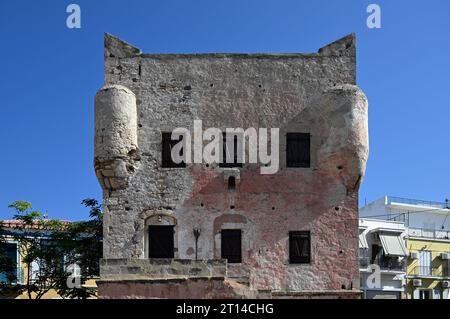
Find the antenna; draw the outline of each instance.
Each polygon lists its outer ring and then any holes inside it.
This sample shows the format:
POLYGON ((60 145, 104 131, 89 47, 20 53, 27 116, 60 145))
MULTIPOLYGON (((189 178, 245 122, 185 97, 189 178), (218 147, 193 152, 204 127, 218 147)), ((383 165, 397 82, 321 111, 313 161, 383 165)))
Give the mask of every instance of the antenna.
POLYGON ((445 198, 445 209, 449 210, 448 211, 441 227, 441 228, 443 231, 445 227, 445 223, 448 217, 450 212, 449 203, 448 204, 449 200, 448 198, 445 198))

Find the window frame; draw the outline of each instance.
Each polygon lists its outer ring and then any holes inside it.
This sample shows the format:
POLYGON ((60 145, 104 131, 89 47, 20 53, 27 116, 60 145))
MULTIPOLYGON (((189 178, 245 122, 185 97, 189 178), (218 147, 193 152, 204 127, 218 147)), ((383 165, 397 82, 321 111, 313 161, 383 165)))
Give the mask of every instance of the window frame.
POLYGON ((285 154, 286 158, 286 167, 291 168, 311 168, 311 134, 302 132, 286 132, 286 150, 285 154), (307 160, 301 161, 296 161, 290 157, 289 153, 290 147, 289 148, 290 142, 294 142, 295 140, 300 141, 306 141, 307 145, 307 160))
POLYGON ((289 248, 288 246, 289 254, 289 263, 292 264, 311 264, 311 233, 308 229, 308 231, 289 231, 289 248), (308 242, 307 248, 308 250, 308 255, 306 256, 294 255, 294 241, 296 235, 296 237, 307 236, 305 237, 308 242))

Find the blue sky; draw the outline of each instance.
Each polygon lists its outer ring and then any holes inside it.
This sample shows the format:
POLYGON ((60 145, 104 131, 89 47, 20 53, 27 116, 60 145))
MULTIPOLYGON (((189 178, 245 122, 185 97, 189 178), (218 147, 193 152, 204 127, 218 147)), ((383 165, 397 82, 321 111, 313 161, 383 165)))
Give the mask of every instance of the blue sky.
POLYGON ((12 213, 7 207, 13 200, 29 200, 35 208, 48 213, 49 217, 76 220, 87 218, 87 210, 80 205, 81 200, 88 197, 101 199, 101 191, 93 171, 93 97, 103 82, 103 32, 112 33, 150 53, 225 52, 316 52, 318 48, 352 32, 357 33, 358 67, 358 83, 369 99, 370 153, 366 176, 360 192, 360 203, 369 202, 386 194, 405 197, 442 201, 450 194, 449 145, 450 93, 450 2, 446 0, 414 1, 313 0, 271 1, 207 0, 185 1, 120 1, 42 0, 38 1, 0 1, 0 56, 2 63, 0 75, 0 171, 0 218, 10 218, 12 213), (371 3, 380 4, 382 12, 382 29, 368 29, 366 25, 367 7, 371 3), (67 29, 65 22, 68 15, 65 9, 72 2, 81 6, 81 29, 67 29))

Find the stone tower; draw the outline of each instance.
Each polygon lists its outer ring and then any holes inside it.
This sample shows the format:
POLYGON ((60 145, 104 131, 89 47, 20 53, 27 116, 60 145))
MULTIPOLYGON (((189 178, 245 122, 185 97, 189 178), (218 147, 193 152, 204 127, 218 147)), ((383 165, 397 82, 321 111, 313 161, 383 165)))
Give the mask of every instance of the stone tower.
POLYGON ((95 171, 103 190, 104 216, 104 250, 101 265, 101 279, 98 283, 100 297, 122 298, 171 297, 179 298, 312 297, 316 296, 354 298, 359 297, 358 244, 358 190, 364 174, 368 153, 367 98, 356 85, 356 54, 354 33, 324 47, 312 54, 147 54, 117 38, 105 34, 105 85, 95 96, 95 171), (164 156, 171 144, 165 138, 174 128, 183 127, 192 131, 194 120, 203 120, 203 128, 279 128, 279 171, 274 174, 260 174, 260 164, 226 165, 199 163, 172 166, 164 156))

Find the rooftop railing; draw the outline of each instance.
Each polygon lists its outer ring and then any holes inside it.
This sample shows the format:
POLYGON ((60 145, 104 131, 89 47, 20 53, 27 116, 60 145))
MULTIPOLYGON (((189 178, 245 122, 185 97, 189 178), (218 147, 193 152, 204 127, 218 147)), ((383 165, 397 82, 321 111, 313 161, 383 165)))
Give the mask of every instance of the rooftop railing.
POLYGON ((412 237, 419 237, 437 239, 450 239, 450 231, 444 230, 436 230, 416 228, 408 228, 408 235, 412 237))
POLYGON ((390 204, 394 203, 407 204, 412 205, 427 206, 435 208, 439 208, 444 209, 448 208, 447 203, 443 202, 439 202, 422 200, 404 198, 391 196, 387 196, 387 203, 390 204))

